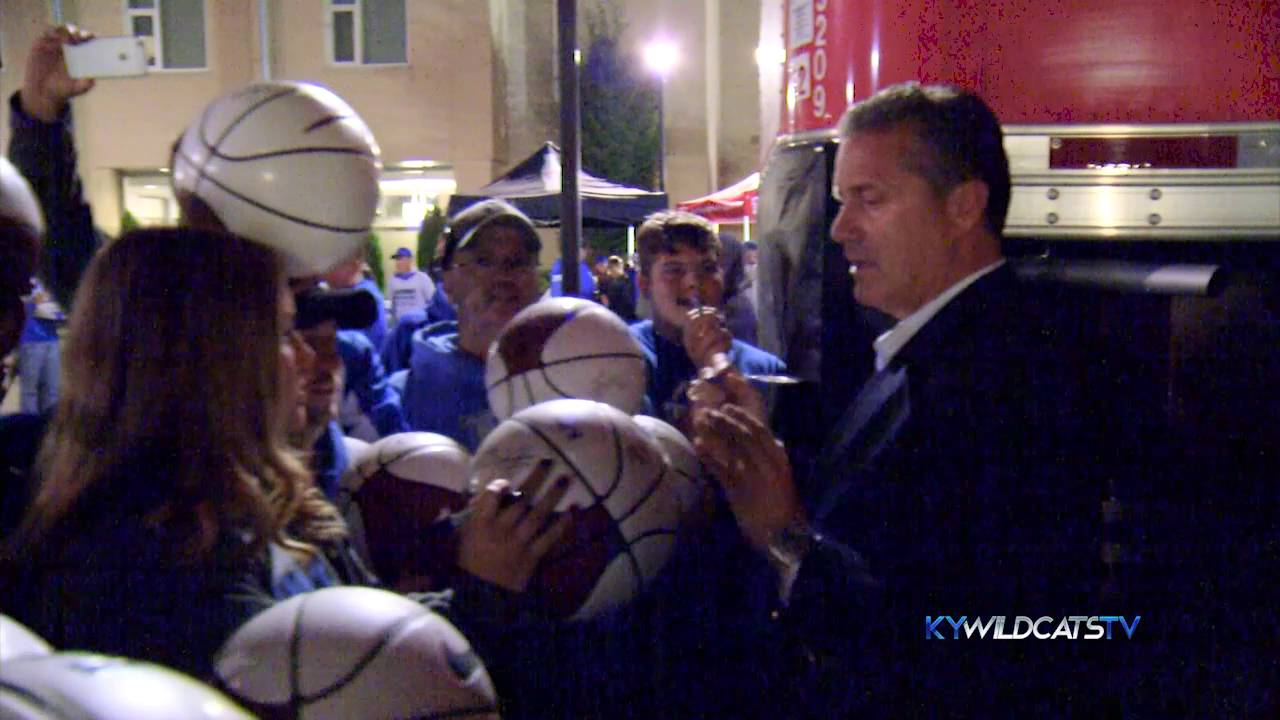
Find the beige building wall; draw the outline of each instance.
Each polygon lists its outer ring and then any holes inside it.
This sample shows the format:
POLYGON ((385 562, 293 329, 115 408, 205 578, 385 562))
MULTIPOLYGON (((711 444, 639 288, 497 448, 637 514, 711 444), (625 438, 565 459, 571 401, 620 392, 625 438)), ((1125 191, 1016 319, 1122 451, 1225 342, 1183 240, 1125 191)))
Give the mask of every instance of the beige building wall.
POLYGON ((407 63, 403 65, 363 66, 334 65, 327 62, 327 17, 324 0, 296 0, 292 2, 271 2, 270 24, 273 49, 271 64, 274 79, 307 80, 328 86, 353 105, 369 125, 381 144, 384 163, 389 166, 420 159, 452 165, 460 189, 488 183, 494 171, 492 125, 492 52, 487 4, 476 0, 406 0, 407 63))
POLYGON ((738 180, 757 169, 761 142, 759 115, 759 73, 755 63, 755 50, 759 33, 761 0, 620 0, 627 26, 622 46, 641 64, 644 45, 658 36, 672 41, 679 50, 679 62, 664 88, 667 188, 672 204, 706 194, 738 180))
POLYGON ((719 0, 719 30, 720 34, 719 57, 714 72, 718 72, 720 81, 719 116, 719 130, 716 164, 719 187, 727 186, 759 169, 759 147, 771 139, 762 134, 759 109, 761 99, 760 68, 757 64, 755 52, 760 34, 761 4, 758 0, 719 0))
MULTIPOLYGON (((643 65, 643 46, 656 37, 666 37, 679 48, 681 59, 664 92, 667 130, 667 188, 673 203, 711 192, 758 169, 761 150, 760 77, 754 53, 761 30, 761 0, 579 0, 579 42, 586 42, 586 16, 606 4, 619 10, 626 27, 621 49, 638 67, 643 65)), ((545 139, 559 139, 558 74, 556 64, 556 0, 489 0, 495 41, 494 154, 503 170, 522 159, 545 139)), ((779 5, 781 0, 763 0, 779 5)))
POLYGON ((559 142, 559 95, 556 38, 558 33, 555 0, 489 0, 494 48, 494 92, 493 96, 495 157, 500 172, 512 167, 549 140, 559 142))
MULTIPOLYGON (((37 0, 0 0, 0 87, 0 99, 7 103, 12 93, 19 89, 22 82, 26 56, 32 44, 48 23, 48 3, 37 0)), ((4 140, 6 151, 9 134, 8 105, 0 113, 0 139, 4 140)))
MULTIPOLYGON (((477 187, 494 175, 492 50, 487 3, 476 0, 406 0, 407 64, 386 66, 337 66, 328 62, 328 14, 325 0, 269 0, 270 66, 273 79, 307 80, 327 85, 351 103, 376 133, 387 167, 410 161, 431 161, 451 166, 459 187, 477 187)), ((120 172, 167 167, 170 145, 208 100, 261 77, 258 0, 205 0, 207 70, 155 71, 142 78, 103 79, 88 95, 74 102, 80 168, 98 225, 113 232, 120 226, 120 172)), ((48 0, 4 0, 0 12, 0 44, 5 62, 0 74, 0 88, 6 97, 19 87, 29 45, 49 22, 48 0)), ((127 35, 124 0, 63 0, 63 19, 101 35, 127 35)), ((414 242, 413 233, 382 232, 385 250, 414 242)), ((7 112, 0 128, 8 137, 7 112)))
MULTIPOLYGON (((478 188, 533 150, 542 140, 559 138, 554 0, 406 0, 407 64, 391 66, 334 66, 327 61, 327 3, 323 0, 269 0, 270 71, 273 78, 317 81, 334 89, 358 110, 378 136, 387 166, 422 160, 451 165, 460 191, 478 188)), ((665 87, 668 191, 673 203, 708 193, 753 171, 772 137, 762 137, 760 126, 760 74, 753 58, 761 28, 761 0, 580 0, 580 18, 599 2, 618 5, 627 25, 622 49, 640 65, 643 45, 655 37, 666 36, 680 48, 680 63, 665 87)), ((107 80, 75 104, 82 171, 98 224, 114 232, 120 220, 120 171, 165 167, 171 142, 209 99, 261 76, 257 0, 206 0, 207 71, 159 71, 144 78, 107 80)), ((19 86, 28 46, 48 21, 48 0, 1 0, 0 43, 4 59, 0 87, 6 97, 19 86)), ((124 0, 63 0, 64 18, 105 36, 125 33, 124 0)), ((412 233, 382 232, 385 251, 414 243, 412 233)), ((0 113, 0 130, 7 139, 7 113, 0 113)))

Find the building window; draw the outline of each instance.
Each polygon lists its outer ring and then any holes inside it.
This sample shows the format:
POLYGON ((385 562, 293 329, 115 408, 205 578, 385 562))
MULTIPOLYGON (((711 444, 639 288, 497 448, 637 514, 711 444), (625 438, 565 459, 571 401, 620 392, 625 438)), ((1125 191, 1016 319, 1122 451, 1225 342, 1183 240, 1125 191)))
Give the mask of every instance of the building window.
POLYGON ((143 227, 154 226, 172 226, 177 224, 180 213, 170 185, 170 177, 165 170, 124 171, 120 173, 123 210, 129 214, 131 221, 143 227))
POLYGON ((406 17, 405 0, 329 0, 329 38, 330 60, 337 64, 401 64, 407 62, 406 17))
POLYGON ((148 51, 149 64, 152 69, 206 69, 205 26, 204 0, 126 0, 126 33, 143 39, 148 51))
POLYGON ((456 192, 457 185, 450 167, 434 163, 414 162, 399 166, 391 166, 384 169, 380 183, 381 197, 373 225, 380 229, 400 229, 417 231, 427 213, 437 206, 444 211, 450 196, 456 192))

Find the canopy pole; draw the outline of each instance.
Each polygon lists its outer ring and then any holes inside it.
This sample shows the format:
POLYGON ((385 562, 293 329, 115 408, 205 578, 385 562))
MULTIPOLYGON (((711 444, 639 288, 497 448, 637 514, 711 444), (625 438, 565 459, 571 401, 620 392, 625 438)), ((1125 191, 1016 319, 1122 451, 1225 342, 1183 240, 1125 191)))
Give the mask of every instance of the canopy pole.
POLYGON ((746 243, 751 241, 751 221, 749 216, 744 216, 743 221, 744 237, 743 242, 746 243))
POLYGON ((575 296, 579 294, 578 250, 582 233, 581 204, 579 190, 579 172, 581 160, 577 25, 577 0, 557 0, 559 52, 561 145, 562 160, 560 230, 563 296, 575 296))
POLYGON ((636 227, 633 225, 627 225, 627 238, 626 242, 627 256, 628 263, 635 253, 636 239, 636 227))

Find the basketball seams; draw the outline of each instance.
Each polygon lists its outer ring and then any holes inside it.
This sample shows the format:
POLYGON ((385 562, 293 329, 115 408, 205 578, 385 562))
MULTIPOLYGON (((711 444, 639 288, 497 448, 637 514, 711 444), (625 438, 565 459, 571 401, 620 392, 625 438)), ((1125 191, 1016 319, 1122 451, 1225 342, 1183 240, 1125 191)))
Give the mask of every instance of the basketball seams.
MULTIPOLYGON (((579 483, 593 499, 591 507, 602 506, 605 500, 614 488, 605 494, 598 493, 592 485, 585 480, 585 476, 576 464, 540 429, 525 421, 517 418, 512 418, 537 437, 541 442, 561 459, 579 479, 579 483)), ((602 539, 606 542, 610 532, 606 531, 602 534, 586 538, 582 543, 565 547, 557 557, 549 556, 543 559, 548 566, 556 564, 559 559, 566 557, 579 548, 602 539)), ((622 539, 621 545, 625 546, 625 539, 617 522, 613 521, 611 525, 615 535, 622 539)))
POLYGON ((292 715, 297 717, 306 701, 300 696, 301 653, 302 629, 305 606, 312 596, 306 595, 299 599, 297 612, 295 614, 289 645, 289 695, 287 704, 292 715))
POLYGON ((277 99, 292 95, 297 92, 295 88, 286 88, 265 97, 246 108, 225 127, 218 138, 211 143, 207 136, 208 124, 212 113, 217 104, 209 106, 201 115, 198 137, 208 154, 203 163, 196 164, 183 153, 183 158, 197 170, 197 181, 193 191, 198 188, 199 182, 207 179, 212 180, 207 174, 207 167, 214 157, 218 156, 220 146, 247 117, 261 107, 277 99))
MULTIPOLYGON (((563 398, 571 398, 572 395, 559 387, 551 378, 547 372, 547 365, 544 364, 535 369, 540 374, 542 380, 550 390, 563 398)), ((523 374, 527 389, 529 384, 528 376, 534 371, 530 371, 523 374)), ((528 392, 528 399, 531 405, 536 404, 533 399, 531 388, 528 392)))
MULTIPOLYGON (((532 589, 546 601, 555 616, 571 620, 592 617, 607 608, 616 607, 651 589, 654 579, 665 564, 679 535, 682 502, 675 492, 677 475, 667 476, 667 463, 656 441, 626 413, 597 402, 573 399, 549 401, 542 411, 523 412, 506 420, 512 426, 489 438, 476 453, 483 467, 502 471, 480 476, 518 478, 541 457, 557 463, 553 476, 568 475, 582 488, 574 487, 561 507, 573 503, 587 512, 575 515, 575 526, 540 563, 532 589), (506 457, 517 453, 524 461, 513 463, 506 457)), ((500 401, 506 394, 506 388, 499 388, 491 396, 500 401)), ((536 375, 529 380, 536 389, 544 388, 536 375)))
MULTIPOLYGON (((529 373, 523 373, 520 377, 524 382, 525 398, 529 405, 535 404, 534 399, 534 395, 529 373)), ((515 406, 514 402, 508 406, 508 411, 511 411, 515 406)), ((513 397, 514 395, 514 383, 512 383, 513 391, 513 397)))
POLYGON ((6 681, 0 681, 0 690, 6 690, 17 695, 42 711, 48 713, 58 713, 60 717, 67 718, 74 717, 73 713, 66 712, 66 708, 56 704, 55 700, 38 695, 32 691, 6 681))
MULTIPOLYGON (((622 541, 620 554, 624 555, 632 571, 636 584, 637 595, 645 589, 645 582, 639 561, 635 554, 631 543, 622 531, 622 521, 639 506, 638 502, 628 514, 614 519, 613 527, 622 541)), ((610 419, 609 426, 614 442, 615 457, 618 458, 615 469, 615 476, 613 485, 608 492, 608 496, 612 496, 621 485, 626 469, 626 456, 623 450, 623 434, 615 421, 610 419)), ((651 483, 647 496, 652 493, 655 483, 651 483)))
POLYGON ((379 447, 376 453, 371 457, 372 462, 367 461, 356 466, 356 470, 362 480, 361 486, 379 472, 390 465, 400 461, 422 447, 420 444, 403 449, 388 450, 387 448, 379 447), (387 458, 389 452, 393 457, 387 458), (368 467, 372 468, 365 472, 368 467))
POLYGON ((667 468, 666 469, 664 460, 663 466, 657 467, 657 477, 651 481, 646 489, 643 493, 634 503, 631 507, 617 517, 617 522, 621 523, 636 514, 639 510, 650 498, 654 496, 662 485, 667 468))
MULTIPOLYGON (((633 359, 644 363, 644 357, 639 354, 627 352, 609 352, 578 355, 547 362, 541 362, 535 370, 545 370, 559 365, 575 363, 584 360, 618 358, 633 359)), ((508 373, 488 386, 485 390, 492 390, 504 382, 521 377, 531 371, 529 370, 508 373)))
MULTIPOLYGON (((612 490, 611 486, 609 493, 599 494, 592 485, 585 480, 585 475, 573 460, 563 451, 539 428, 521 418, 512 418, 512 420, 520 424, 539 439, 548 448, 581 480, 581 484, 592 497, 594 502, 592 506, 601 504, 612 490)), ((614 488, 618 482, 615 478, 614 488)))
POLYGON ((225 127, 216 141, 211 143, 207 137, 207 126, 210 115, 218 103, 209 106, 202 115, 199 136, 201 141, 208 150, 215 151, 248 116, 263 106, 281 98, 296 94, 298 90, 294 87, 286 87, 255 102, 246 108, 225 127))
MULTIPOLYGON (((267 205, 231 188, 216 178, 206 173, 202 166, 199 172, 200 181, 207 181, 229 195, 245 203, 262 211, 307 227, 339 233, 352 233, 366 231, 368 227, 347 227, 330 225, 309 220, 305 218, 287 213, 267 205)), ((191 164, 192 160, 183 153, 182 158, 191 164)))
POLYGON ((346 673, 335 680, 327 687, 311 695, 299 699, 306 705, 322 700, 341 690, 351 683, 360 673, 372 663, 393 640, 416 625, 429 622, 434 617, 423 608, 420 613, 403 617, 388 625, 379 638, 364 656, 358 659, 346 673))
POLYGON ((308 134, 322 128, 337 122, 342 122, 351 116, 332 114, 315 121, 302 130, 304 134, 308 134))
POLYGON ((240 155, 225 154, 218 150, 210 149, 211 157, 236 162, 247 162, 286 156, 302 154, 322 154, 353 155, 375 160, 375 156, 364 150, 357 148, 326 146, 305 146, 303 147, 240 155))

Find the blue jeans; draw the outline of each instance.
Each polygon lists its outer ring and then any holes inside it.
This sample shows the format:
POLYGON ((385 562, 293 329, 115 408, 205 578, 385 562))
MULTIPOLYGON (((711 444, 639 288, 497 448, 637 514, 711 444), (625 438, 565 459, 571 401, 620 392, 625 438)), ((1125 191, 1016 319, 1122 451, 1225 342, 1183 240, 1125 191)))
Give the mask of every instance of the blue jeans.
POLYGON ((21 412, 31 414, 42 414, 52 409, 57 402, 60 367, 60 348, 57 341, 22 343, 18 349, 18 371, 20 378, 20 404, 21 412))

